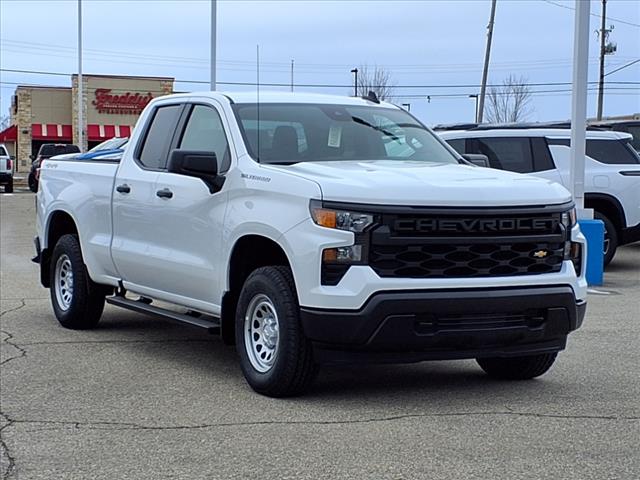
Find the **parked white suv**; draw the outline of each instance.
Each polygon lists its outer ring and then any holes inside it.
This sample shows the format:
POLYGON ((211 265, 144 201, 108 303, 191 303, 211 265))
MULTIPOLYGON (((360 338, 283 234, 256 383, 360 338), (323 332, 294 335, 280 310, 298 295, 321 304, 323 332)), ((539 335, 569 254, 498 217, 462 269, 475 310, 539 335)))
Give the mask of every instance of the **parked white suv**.
POLYGON ((4 193, 13 193, 13 158, 9 154, 4 144, 0 144, 0 185, 4 185, 4 193))
MULTIPOLYGON (((596 217, 605 223, 605 239, 604 252, 606 265, 613 259, 617 247, 640 240, 640 157, 631 144, 632 136, 626 133, 588 129, 586 139, 585 194, 585 207, 594 209, 596 217)), ((533 175, 551 180, 568 187, 570 181, 569 176, 570 132, 569 128, 549 128, 533 124, 513 125, 471 125, 463 126, 436 126, 435 131, 460 154, 481 154, 487 156, 490 167, 533 175)))

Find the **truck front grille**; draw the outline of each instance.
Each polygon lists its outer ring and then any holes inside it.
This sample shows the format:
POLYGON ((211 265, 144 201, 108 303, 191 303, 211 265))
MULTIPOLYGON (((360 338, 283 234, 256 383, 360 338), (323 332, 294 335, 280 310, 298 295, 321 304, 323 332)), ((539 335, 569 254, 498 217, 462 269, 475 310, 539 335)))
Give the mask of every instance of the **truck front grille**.
POLYGON ((563 259, 564 243, 525 242, 505 243, 492 242, 475 244, 471 243, 453 244, 432 243, 428 244, 412 243, 393 245, 372 245, 370 251, 369 264, 380 277, 429 278, 456 278, 525 275, 558 272, 561 268, 563 259))
POLYGON ((484 209, 442 209, 390 207, 377 215, 377 225, 368 232, 368 264, 381 277, 416 278, 458 278, 530 275, 560 272, 565 255, 567 233, 562 224, 562 212, 571 205, 517 209, 498 208, 484 209))

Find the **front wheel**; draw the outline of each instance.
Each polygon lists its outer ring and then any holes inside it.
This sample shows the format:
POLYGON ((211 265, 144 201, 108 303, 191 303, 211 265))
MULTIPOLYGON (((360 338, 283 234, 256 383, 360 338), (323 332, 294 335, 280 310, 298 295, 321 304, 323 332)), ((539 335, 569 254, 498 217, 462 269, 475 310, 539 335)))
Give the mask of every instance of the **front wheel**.
POLYGON ((276 397, 290 396, 302 393, 314 379, 317 369, 312 357, 312 349, 302 330, 299 317, 299 308, 294 283, 291 272, 288 268, 280 266, 258 268, 250 274, 243 287, 238 302, 236 314, 236 330, 237 348, 243 373, 250 386, 257 392, 267 396, 276 397))
POLYGON ((531 379, 542 375, 550 369, 557 357, 557 353, 544 354, 518 357, 492 358, 480 358, 476 361, 484 371, 490 376, 495 378, 511 380, 522 380, 531 379))
POLYGON ((50 279, 50 292, 53 309, 60 324, 66 328, 75 329, 87 329, 94 328, 99 322, 105 304, 105 290, 90 279, 85 265, 83 261, 78 236, 68 234, 62 236, 58 241, 55 247, 51 258, 50 279))

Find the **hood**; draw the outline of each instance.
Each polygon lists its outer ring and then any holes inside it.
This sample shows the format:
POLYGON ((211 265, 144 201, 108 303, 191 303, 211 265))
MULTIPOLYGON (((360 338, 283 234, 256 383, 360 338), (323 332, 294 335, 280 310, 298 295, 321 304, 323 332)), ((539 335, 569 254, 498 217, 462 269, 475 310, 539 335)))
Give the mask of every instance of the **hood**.
POLYGON ((422 162, 384 160, 380 161, 347 161, 303 162, 288 166, 271 165, 267 168, 278 169, 317 182, 321 188, 323 200, 388 205, 461 206, 507 206, 560 204, 571 200, 571 194, 561 185, 541 178, 493 169, 457 164, 442 164, 422 162))

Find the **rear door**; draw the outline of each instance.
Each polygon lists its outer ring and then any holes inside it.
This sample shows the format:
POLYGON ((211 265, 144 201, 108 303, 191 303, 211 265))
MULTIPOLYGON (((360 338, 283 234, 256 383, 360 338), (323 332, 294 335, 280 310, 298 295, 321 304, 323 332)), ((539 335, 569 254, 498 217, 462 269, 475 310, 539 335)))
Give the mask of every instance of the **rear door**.
POLYGON ((171 146, 184 105, 180 103, 159 104, 149 115, 149 119, 137 145, 131 153, 120 165, 113 187, 112 213, 113 223, 112 256, 118 272, 125 284, 150 288, 157 285, 159 275, 167 274, 166 263, 169 253, 161 247, 161 237, 174 234, 174 228, 163 218, 161 208, 156 195, 156 183, 159 173, 166 167, 168 152, 171 146))

